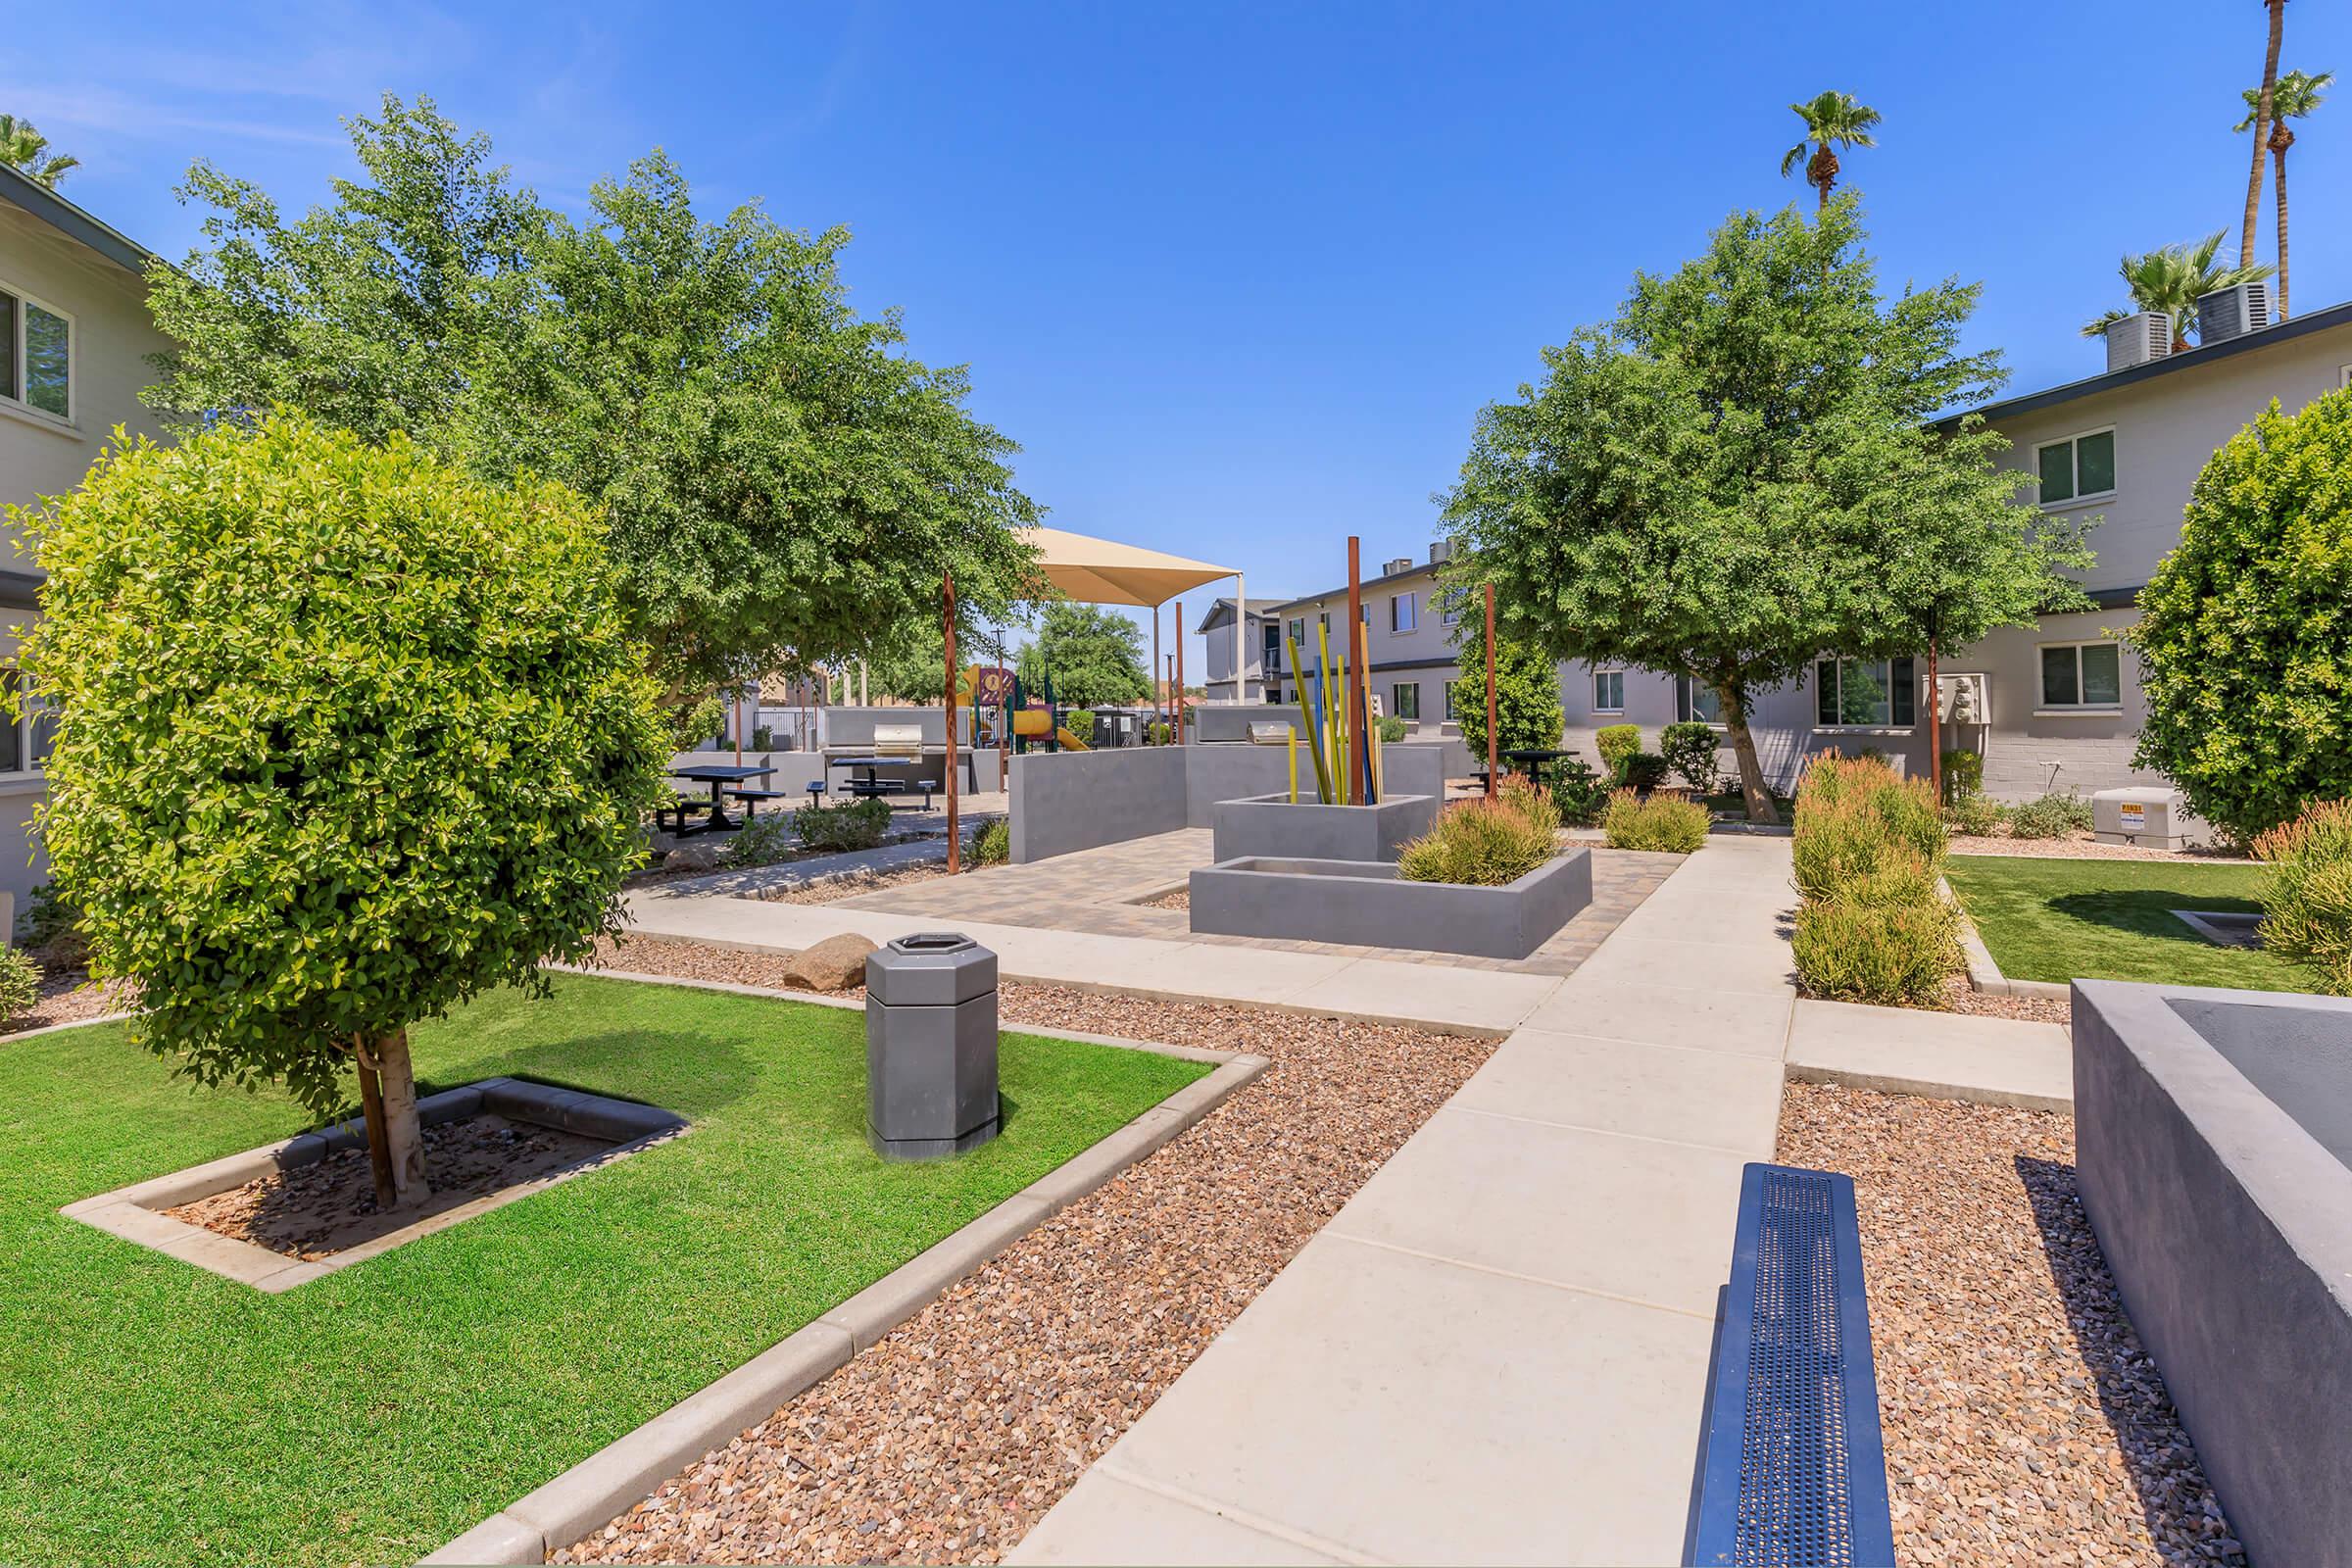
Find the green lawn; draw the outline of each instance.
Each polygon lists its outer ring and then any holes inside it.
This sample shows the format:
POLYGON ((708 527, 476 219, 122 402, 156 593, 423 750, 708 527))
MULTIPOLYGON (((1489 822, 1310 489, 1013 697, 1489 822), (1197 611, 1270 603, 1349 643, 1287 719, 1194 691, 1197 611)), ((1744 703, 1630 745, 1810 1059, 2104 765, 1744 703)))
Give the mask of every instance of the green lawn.
POLYGON ((279 1296, 267 1296, 57 1215, 62 1203, 296 1133, 308 1119, 282 1096, 192 1091, 111 1024, 0 1043, 0 1560, 25 1562, 403 1562, 412 1560, 780 1339, 1209 1069, 1155 1054, 1007 1033, 1001 1048, 1005 1132, 973 1155, 940 1164, 885 1164, 863 1142, 863 1025, 858 1012, 647 984, 560 976, 552 1002, 502 994, 415 1032, 419 1076, 441 1087, 504 1073, 663 1103, 693 1119, 691 1134, 279 1296))
POLYGON ((2259 895, 2267 869, 2252 864, 1954 856, 1947 861, 1947 876, 2005 976, 2054 982, 2092 978, 2255 989, 2309 990, 2309 982, 2297 967, 2256 950, 2221 948, 2207 943, 2168 911, 2177 907, 2260 913, 2259 895))

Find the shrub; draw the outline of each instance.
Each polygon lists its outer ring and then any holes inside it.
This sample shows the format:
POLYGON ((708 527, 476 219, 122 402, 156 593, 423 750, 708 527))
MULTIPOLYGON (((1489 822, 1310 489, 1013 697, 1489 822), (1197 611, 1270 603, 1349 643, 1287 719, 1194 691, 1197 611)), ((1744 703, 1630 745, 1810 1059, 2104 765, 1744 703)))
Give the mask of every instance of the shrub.
POLYGON ((2093 818, 2091 806, 2073 794, 2052 794, 2010 808, 2007 813, 2012 835, 2022 839, 2056 839, 2076 831, 2088 831, 2092 825, 2093 818))
POLYGON ((1978 837, 1991 834, 2004 818, 2005 810, 2001 805, 1983 793, 1969 792, 1951 798, 1943 811, 1943 820, 1951 832, 1978 837))
MULTIPOLYGON (((1563 725, 1556 662, 1533 647, 1498 636, 1495 648, 1497 755, 1516 749, 1550 748, 1559 746, 1563 725)), ((1454 715, 1463 741, 1472 756, 1482 760, 1488 756, 1486 676, 1483 628, 1465 614, 1457 630, 1456 655, 1461 674, 1454 688, 1454 715)))
POLYGON ((1933 871, 1939 867, 1946 848, 1946 834, 1925 781, 1899 779, 1883 762, 1823 755, 1808 765, 1797 795, 1792 852, 1796 888, 1807 899, 1834 898, 1843 886, 1914 859, 1933 871))
POLYGON ((774 749, 775 743, 772 727, 764 724, 755 726, 752 743, 754 749, 765 753, 774 749))
POLYGON ((80 969, 88 963, 89 948, 78 927, 79 912, 53 882, 44 882, 31 890, 23 919, 24 944, 49 970, 80 969))
POLYGON ((725 858, 728 864, 739 867, 765 865, 788 858, 801 848, 786 815, 772 812, 749 820, 736 832, 726 848, 725 858))
POLYGON ((665 741, 639 647, 629 640, 597 509, 564 487, 532 481, 498 490, 442 465, 397 435, 377 446, 284 415, 213 428, 171 448, 134 440, 99 460, 80 489, 23 520, 49 574, 24 660, 60 711, 42 828, 58 885, 77 908, 98 974, 136 980, 148 1010, 134 1027, 141 1041, 203 1084, 282 1082, 316 1113, 339 1109, 353 1062, 381 1081, 368 1131, 393 1167, 384 1202, 405 1207, 427 1196, 406 1029, 498 986, 545 989, 542 959, 582 959, 620 925, 619 883, 646 854, 640 816, 662 799, 665 741))
POLYGON ((1601 818, 1607 844, 1612 848, 1689 854, 1705 846, 1711 819, 1706 807, 1692 800, 1660 797, 1643 800, 1629 788, 1612 794, 1601 818))
POLYGON ((1009 855, 1009 827, 1007 819, 1000 817, 981 823, 968 837, 964 848, 963 862, 968 868, 1005 863, 1009 855))
POLYGON ((2276 867, 2264 896, 2265 913, 2260 935, 2266 948, 2283 958, 2306 965, 2315 978, 2316 989, 2328 995, 2352 996, 2352 801, 2316 804, 2294 820, 2268 831, 2253 841, 2254 854, 2276 867))
POLYGON ((1944 752, 1941 758, 1943 790, 1946 802, 1959 802, 1962 798, 1982 794, 1984 780, 1984 760, 1982 754, 1974 750, 1958 749, 1944 752))
POLYGON ((1656 754, 1637 750, 1625 757, 1618 771, 1617 781, 1622 787, 1642 791, 1654 789, 1665 783, 1669 770, 1667 760, 1656 754))
POLYGON ((1699 795, 1715 794, 1721 780, 1719 758, 1720 737, 1711 725, 1701 722, 1678 722, 1661 730, 1660 752, 1666 761, 1699 795))
POLYGON ((1378 721, 1379 739, 1385 744, 1402 743, 1408 732, 1407 722, 1402 718, 1392 714, 1383 714, 1378 721))
POLYGON ((7 1022, 29 1010, 38 1001, 42 974, 39 966, 28 954, 17 947, 0 948, 0 1022, 7 1022))
POLYGON ((1624 723, 1600 727, 1595 733, 1595 747, 1600 757, 1603 769, 1615 782, 1624 783, 1623 770, 1626 759, 1639 752, 1641 748, 1641 731, 1636 724, 1624 723))
POLYGON ((873 798, 844 801, 830 805, 815 801, 791 812, 792 830, 806 848, 820 851, 854 851, 879 846, 891 822, 891 808, 886 800, 873 798))
POLYGON ((1589 826, 1598 820, 1610 793, 1608 783, 1589 764, 1574 756, 1555 760, 1550 772, 1550 794, 1559 821, 1566 826, 1589 826))
POLYGON ((1484 886, 1504 886, 1544 863, 1554 854, 1557 810, 1543 791, 1516 778, 1506 783, 1495 800, 1475 800, 1445 810, 1432 831, 1406 844, 1398 859, 1398 874, 1401 879, 1484 886))
POLYGON ((2296 817, 2310 802, 2352 798, 2352 625, 2342 608, 2352 603, 2352 394, 2322 396, 2292 416, 2275 404, 2211 457, 2191 491, 2179 545, 2166 556, 2137 599, 2142 615, 2128 635, 2137 655, 2146 707, 2136 760, 2168 775, 2196 813, 2242 840, 2296 817))
POLYGON ((670 710, 667 716, 670 748, 673 753, 710 749, 725 723, 725 706, 714 693, 691 705, 670 710))
POLYGON ((1807 991, 1819 997, 1880 1004, 1930 1004, 1938 1002, 1945 978, 1958 966, 1957 912, 1937 896, 1924 867, 1896 868, 1859 879, 1842 898, 1804 901, 1796 913, 1792 955, 1807 991))

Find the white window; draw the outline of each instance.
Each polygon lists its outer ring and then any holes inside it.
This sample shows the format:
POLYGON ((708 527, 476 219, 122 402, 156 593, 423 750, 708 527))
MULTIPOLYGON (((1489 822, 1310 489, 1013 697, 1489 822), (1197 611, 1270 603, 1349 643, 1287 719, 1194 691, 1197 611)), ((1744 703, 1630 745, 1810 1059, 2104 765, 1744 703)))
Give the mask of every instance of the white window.
MULTIPOLYGON (((52 744, 56 714, 36 696, 26 702, 24 716, 15 718, 0 710, 0 774, 19 774, 42 769, 52 744)), ((12 700, 24 689, 23 672, 12 668, 0 673, 0 695, 12 700)))
MULTIPOLYGON (((1442 591, 1440 597, 1443 624, 1448 626, 1458 624, 1460 617, 1460 609, 1464 594, 1463 589, 1449 588, 1442 591)), ((2348 376, 2348 384, 2352 384, 2352 376, 2348 376)), ((2352 367, 2347 367, 2348 372, 2352 372, 2352 367)))
POLYGON ((1419 717, 1418 683, 1397 682, 1394 685, 1392 713, 1398 718, 1417 721, 1419 717))
POLYGON ((1450 721, 1459 716, 1457 708, 1459 689, 1464 682, 1458 679, 1446 681, 1443 685, 1444 719, 1450 721))
POLYGON ((72 419, 72 318, 5 285, 0 285, 0 400, 65 420, 72 419))
POLYGON ((2113 494, 2117 486, 2115 431, 2111 428, 2080 434, 2036 447, 2040 504, 2046 506, 2078 503, 2113 494))
POLYGON ((2041 646, 2041 706, 2045 709, 2096 711, 2120 711, 2122 707, 2120 647, 2112 641, 2091 642, 2041 646))
POLYGON ((1593 710, 1597 712, 1622 712, 1624 709, 1624 675, 1621 669, 1597 669, 1593 670, 1593 710))
POLYGON ((1822 728, 1868 727, 1910 728, 1915 721, 1915 696, 1912 659, 1880 660, 1823 659, 1816 662, 1816 726, 1822 728))
POLYGON ((1693 681, 1688 677, 1678 677, 1676 683, 1677 722, 1723 723, 1720 695, 1713 687, 1693 681))
POLYGON ((1407 593, 1390 597, 1390 616, 1392 633, 1409 633, 1417 630, 1417 593, 1407 593))

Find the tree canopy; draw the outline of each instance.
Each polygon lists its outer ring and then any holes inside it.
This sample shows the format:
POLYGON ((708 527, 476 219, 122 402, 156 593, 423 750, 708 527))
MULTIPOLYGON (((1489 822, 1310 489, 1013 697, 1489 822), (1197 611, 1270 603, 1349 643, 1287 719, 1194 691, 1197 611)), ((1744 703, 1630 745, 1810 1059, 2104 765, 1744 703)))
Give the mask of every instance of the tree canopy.
MULTIPOLYGON (((1556 663, 1533 644, 1498 635, 1495 650, 1495 699, 1499 754, 1516 749, 1553 748, 1560 743, 1564 721, 1556 663)), ((1452 716, 1473 759, 1483 767, 1487 758, 1487 686, 1483 617, 1475 627, 1465 615, 1455 649, 1461 676, 1454 684, 1452 716)))
POLYGON ((1122 613, 1096 606, 1061 602, 1047 606, 1038 634, 1019 651, 1016 668, 1027 694, 1043 697, 1049 673, 1056 702, 1067 707, 1088 708, 1149 701, 1152 685, 1146 672, 1141 627, 1122 613))
POLYGON ((1017 447, 966 411, 967 374, 913 360, 895 313, 867 320, 849 309, 839 264, 849 233, 789 230, 747 204, 714 223, 696 215, 684 175, 659 151, 594 187, 585 222, 552 213, 494 163, 486 137, 462 135, 431 104, 386 97, 381 118, 350 122, 364 177, 335 182, 331 201, 289 222, 262 190, 199 162, 180 194, 210 207, 203 242, 180 269, 156 268, 150 293, 158 324, 173 342, 149 402, 183 429, 282 405, 379 442, 396 431, 486 477, 560 479, 604 506, 626 608, 669 701, 684 704, 718 685, 864 655, 937 610, 944 570, 976 615, 1003 616, 1031 592, 1028 555, 1013 531, 1039 515, 1006 466, 1017 447))
POLYGON ((2019 499, 2020 473, 1994 466, 2007 442, 1973 416, 1935 417, 1987 398, 2002 379, 1996 355, 1962 355, 1957 338, 1979 291, 1951 280, 1882 302, 1852 197, 1837 198, 1809 224, 1794 212, 1735 215, 1712 234, 1706 253, 1668 275, 1641 275, 1614 319, 1544 351, 1545 379, 1484 411, 1446 515, 1460 548, 1449 576, 1464 586, 1492 580, 1506 633, 1553 658, 1618 663, 1685 676, 1719 694, 1752 817, 1775 816, 1746 722, 1752 695, 1798 677, 1821 652, 1886 655, 1973 641, 1996 624, 2023 623, 2068 592, 2056 568, 2082 561, 2079 533, 2019 499))

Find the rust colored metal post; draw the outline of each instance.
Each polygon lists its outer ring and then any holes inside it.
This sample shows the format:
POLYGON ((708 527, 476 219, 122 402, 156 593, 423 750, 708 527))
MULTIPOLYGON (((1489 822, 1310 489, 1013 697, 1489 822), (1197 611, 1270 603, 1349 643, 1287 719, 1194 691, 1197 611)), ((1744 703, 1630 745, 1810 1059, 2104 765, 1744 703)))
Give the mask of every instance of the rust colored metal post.
MULTIPOLYGON (((1348 776, 1346 797, 1349 805, 1364 805, 1363 759, 1368 755, 1365 750, 1366 714, 1364 710, 1367 671, 1356 669, 1348 671, 1348 776)), ((1348 612, 1349 628, 1346 641, 1351 664, 1357 662, 1356 648, 1368 645, 1368 639, 1361 636, 1363 622, 1360 584, 1360 543, 1357 536, 1349 535, 1348 543, 1348 612)))
POLYGON ((1485 645, 1488 747, 1487 795, 1491 798, 1496 796, 1498 789, 1497 763, 1498 746, 1496 671, 1494 587, 1491 582, 1485 585, 1485 645))
POLYGON ((1940 697, 1938 674, 1938 651, 1936 641, 1931 637, 1928 651, 1927 695, 1930 711, 1930 779, 1932 794, 1939 806, 1942 800, 1940 728, 1942 720, 1939 712, 1940 697))
POLYGON ((945 746, 948 834, 948 870, 951 875, 960 872, 960 858, 956 739, 956 668, 955 612, 956 604, 952 573, 943 573, 944 603, 943 626, 945 655, 945 746))
POLYGON ((1185 744, 1184 638, 1181 600, 1175 603, 1173 616, 1175 681, 1172 696, 1175 717, 1175 740, 1178 745, 1185 744))

